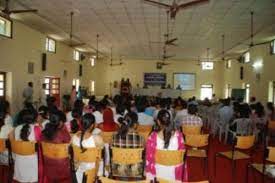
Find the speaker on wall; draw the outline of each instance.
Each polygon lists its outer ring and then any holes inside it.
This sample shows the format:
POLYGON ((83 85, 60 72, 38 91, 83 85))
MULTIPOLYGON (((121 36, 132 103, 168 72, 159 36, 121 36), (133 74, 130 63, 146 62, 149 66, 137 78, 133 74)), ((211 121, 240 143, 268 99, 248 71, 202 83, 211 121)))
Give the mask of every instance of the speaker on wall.
POLYGON ((242 65, 240 68, 240 79, 243 80, 244 76, 244 69, 242 65))
POLYGON ((46 71, 47 63, 47 57, 46 53, 42 53, 42 65, 41 63, 42 67, 42 71, 46 71))
POLYGON ((82 76, 82 65, 80 63, 79 68, 79 76, 82 76))

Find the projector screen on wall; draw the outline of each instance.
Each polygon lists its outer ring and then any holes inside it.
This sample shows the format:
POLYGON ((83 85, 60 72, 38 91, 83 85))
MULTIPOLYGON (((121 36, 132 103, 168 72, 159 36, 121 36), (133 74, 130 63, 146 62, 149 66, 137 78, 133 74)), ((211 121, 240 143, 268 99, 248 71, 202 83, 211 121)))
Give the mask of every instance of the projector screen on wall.
POLYGON ((189 90, 194 90, 195 88, 195 81, 196 77, 194 73, 174 73, 173 78, 174 89, 189 90))

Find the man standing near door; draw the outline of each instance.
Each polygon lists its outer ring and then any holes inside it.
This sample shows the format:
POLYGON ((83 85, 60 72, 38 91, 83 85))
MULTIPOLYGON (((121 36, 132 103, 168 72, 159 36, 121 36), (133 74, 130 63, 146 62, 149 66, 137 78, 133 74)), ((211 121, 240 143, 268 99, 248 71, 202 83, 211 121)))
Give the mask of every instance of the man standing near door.
POLYGON ((28 85, 23 91, 24 104, 29 103, 33 103, 33 84, 32 82, 28 82, 28 85))

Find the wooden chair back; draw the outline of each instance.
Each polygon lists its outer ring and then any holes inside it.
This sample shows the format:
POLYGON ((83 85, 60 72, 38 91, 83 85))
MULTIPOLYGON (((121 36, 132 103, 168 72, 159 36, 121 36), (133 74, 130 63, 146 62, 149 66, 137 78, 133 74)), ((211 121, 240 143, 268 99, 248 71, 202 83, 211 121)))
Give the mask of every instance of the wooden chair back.
POLYGON ((6 146, 6 141, 7 143, 6 139, 0 139, 0 153, 2 153, 7 149, 6 146))
POLYGON ((110 144, 112 142, 113 132, 102 132, 101 134, 104 142, 110 144))
POLYGON ((84 162, 90 162, 92 163, 98 161, 101 157, 101 149, 99 148, 85 148, 85 151, 82 151, 80 147, 74 145, 72 146, 73 150, 74 158, 75 161, 84 162))
POLYGON ((242 149, 249 149, 253 147, 254 145, 255 139, 255 135, 251 135, 249 136, 236 136, 237 141, 236 142, 235 148, 242 149))
POLYGON ((62 159, 69 158, 69 148, 70 144, 58 144, 42 142, 42 150, 43 156, 44 156, 48 158, 55 159, 62 159))
POLYGON ((152 126, 150 125, 139 125, 137 129, 139 135, 143 137, 145 141, 146 141, 149 136, 150 133, 152 129, 152 126))
POLYGON ((155 161, 158 164, 166 166, 171 166, 178 165, 184 163, 185 159, 185 150, 156 150, 155 161), (174 158, 171 158, 172 157, 174 158))
POLYGON ((186 135, 185 138, 185 144, 188 146, 194 147, 196 148, 208 146, 209 142, 209 134, 204 134, 200 135, 186 135))
POLYGON ((268 156, 266 160, 271 162, 274 163, 275 163, 275 147, 270 147, 266 148, 268 149, 268 156))
POLYGON ((121 183, 126 182, 124 183, 128 182, 127 183, 131 182, 136 183, 150 183, 150 181, 149 180, 145 180, 133 181, 129 181, 125 180, 125 181, 120 180, 116 180, 105 177, 100 177, 99 180, 101 183, 121 183))
POLYGON ((201 133, 202 126, 190 125, 183 125, 182 128, 183 134, 186 135, 196 135, 201 133))
POLYGON ((119 164, 127 165, 132 164, 136 164, 141 163, 145 160, 143 160, 143 155, 144 149, 142 148, 132 148, 134 149, 126 148, 120 148, 112 147, 111 150, 111 159, 112 163, 119 164))
POLYGON ((36 144, 35 142, 25 141, 21 141, 11 140, 11 151, 16 154, 24 156, 31 155, 35 154, 36 152, 36 144))

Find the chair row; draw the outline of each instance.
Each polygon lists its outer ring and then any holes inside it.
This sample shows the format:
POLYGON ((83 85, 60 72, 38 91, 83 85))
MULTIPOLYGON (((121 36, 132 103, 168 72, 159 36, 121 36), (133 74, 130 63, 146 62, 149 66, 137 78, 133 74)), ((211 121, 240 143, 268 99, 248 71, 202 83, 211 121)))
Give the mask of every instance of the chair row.
MULTIPOLYGON (((42 153, 42 158, 45 157, 53 159, 60 159, 69 158, 71 161, 71 170, 74 174, 75 172, 74 162, 90 162, 96 164, 95 168, 85 172, 83 177, 83 182, 92 182, 96 179, 99 166, 99 162, 104 158, 104 150, 97 148, 87 148, 84 152, 77 146, 72 145, 68 144, 56 144, 41 142, 43 143, 37 143, 26 141, 7 141, 3 139, 0 139, 0 153, 8 149, 10 154, 9 163, 9 177, 11 182, 12 176, 12 168, 14 163, 11 157, 13 153, 24 156, 36 154, 40 146, 42 153)), ((158 164, 169 166, 178 164, 185 163, 186 156, 193 157, 200 157, 207 158, 207 150, 198 149, 196 148, 204 147, 208 145, 208 135, 191 135, 186 137, 186 144, 191 147, 185 151, 173 151, 157 150, 155 159, 158 164), (175 157, 172 159, 169 157, 175 157)), ((110 150, 110 163, 123 164, 128 164, 143 163, 145 166, 145 150, 142 148, 136 149, 132 149, 114 148, 113 146, 110 150)), ((117 178, 112 175, 112 171, 111 169, 109 178, 117 178)), ((141 179, 145 179, 144 174, 139 177, 141 179)), ((105 165, 103 170, 105 170, 105 165)), ((105 172, 102 173, 105 175, 105 172)))

